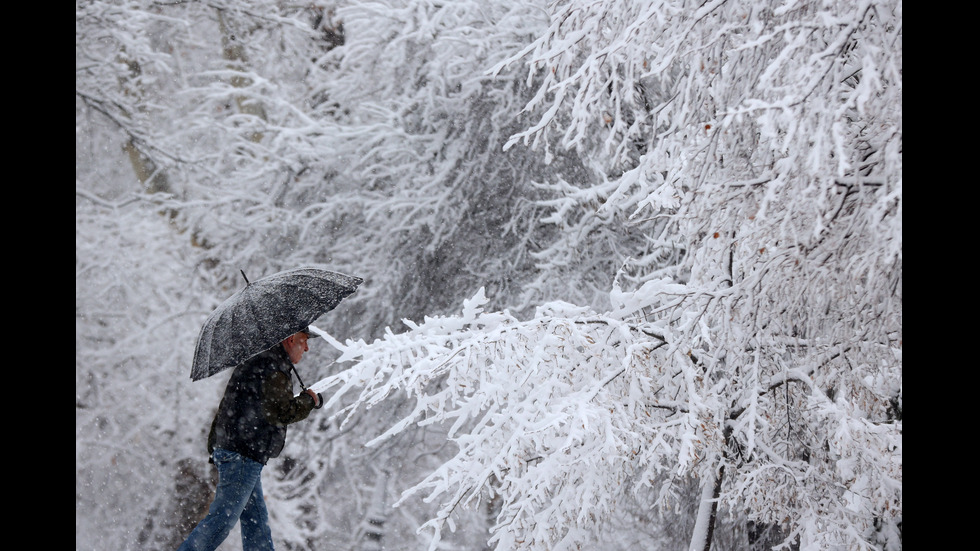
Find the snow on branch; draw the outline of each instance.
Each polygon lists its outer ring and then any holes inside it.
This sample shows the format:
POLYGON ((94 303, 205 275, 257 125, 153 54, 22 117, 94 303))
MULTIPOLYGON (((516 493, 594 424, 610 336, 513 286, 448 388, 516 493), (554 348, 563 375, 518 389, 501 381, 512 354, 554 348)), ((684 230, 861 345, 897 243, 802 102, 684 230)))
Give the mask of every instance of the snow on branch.
POLYGON ((376 444, 415 426, 440 425, 457 448, 456 454, 403 494, 402 501, 417 493, 442 503, 439 515, 422 526, 433 531, 433 549, 457 508, 500 496, 503 503, 493 538, 509 549, 519 540, 534 548, 551 548, 565 537, 577 542, 586 535, 575 533, 574 525, 608 517, 620 491, 618 481, 623 476, 655 477, 680 466, 682 471, 697 462, 707 441, 702 382, 690 356, 669 346, 657 324, 630 322, 562 302, 546 303, 531 320, 521 321, 506 312, 483 312, 487 299, 482 290, 465 302, 461 316, 427 318, 420 324, 407 322, 408 332, 390 333, 373 343, 348 342, 339 361, 352 363, 348 370, 314 384, 313 389, 328 393, 327 406, 337 406, 346 394, 358 392, 353 404, 334 414, 351 420, 359 407, 371 407, 397 391, 413 396, 416 407, 371 443, 376 444), (670 367, 678 359, 692 369, 685 375, 670 367), (594 476, 597 472, 620 473, 610 477, 594 476))

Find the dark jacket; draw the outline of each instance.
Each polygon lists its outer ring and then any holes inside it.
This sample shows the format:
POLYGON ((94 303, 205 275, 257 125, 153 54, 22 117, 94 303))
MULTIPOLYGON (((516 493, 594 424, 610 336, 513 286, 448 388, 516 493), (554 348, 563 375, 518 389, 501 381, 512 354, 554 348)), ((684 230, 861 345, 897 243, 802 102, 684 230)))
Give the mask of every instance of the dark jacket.
POLYGON ((295 397, 292 390, 291 363, 282 345, 278 345, 257 355, 236 367, 229 381, 213 422, 208 440, 208 451, 210 455, 216 447, 236 452, 263 464, 279 455, 285 443, 287 425, 305 419, 314 407, 314 399, 304 392, 295 397))

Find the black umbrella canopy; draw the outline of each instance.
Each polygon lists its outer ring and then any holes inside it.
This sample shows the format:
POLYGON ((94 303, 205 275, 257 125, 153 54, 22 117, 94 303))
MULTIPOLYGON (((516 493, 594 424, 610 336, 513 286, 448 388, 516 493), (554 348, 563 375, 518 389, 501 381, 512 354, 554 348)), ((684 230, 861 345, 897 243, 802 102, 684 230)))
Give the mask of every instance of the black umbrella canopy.
POLYGON ((354 292, 363 280, 358 277, 315 268, 301 268, 280 272, 247 284, 215 309, 205 322, 198 337, 190 377, 195 381, 215 374, 225 369, 239 365, 251 357, 268 349, 310 324, 325 313, 333 309, 345 298, 354 292))

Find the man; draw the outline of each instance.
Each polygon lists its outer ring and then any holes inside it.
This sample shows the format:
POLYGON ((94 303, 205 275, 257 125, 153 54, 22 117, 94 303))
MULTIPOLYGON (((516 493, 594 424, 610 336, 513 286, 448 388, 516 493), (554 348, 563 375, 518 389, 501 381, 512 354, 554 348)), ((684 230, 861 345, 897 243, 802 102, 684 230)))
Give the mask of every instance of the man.
POLYGON ((311 337, 308 328, 287 337, 279 344, 251 358, 235 368, 221 401, 208 438, 210 461, 216 465, 218 472, 218 486, 207 516, 198 524, 177 551, 212 551, 224 541, 236 523, 240 521, 243 551, 270 551, 274 548, 261 486, 261 471, 268 460, 279 455, 285 443, 287 425, 305 419, 313 409, 322 407, 322 396, 308 388, 295 397, 292 392, 292 364, 298 363, 309 349, 306 341, 311 337))

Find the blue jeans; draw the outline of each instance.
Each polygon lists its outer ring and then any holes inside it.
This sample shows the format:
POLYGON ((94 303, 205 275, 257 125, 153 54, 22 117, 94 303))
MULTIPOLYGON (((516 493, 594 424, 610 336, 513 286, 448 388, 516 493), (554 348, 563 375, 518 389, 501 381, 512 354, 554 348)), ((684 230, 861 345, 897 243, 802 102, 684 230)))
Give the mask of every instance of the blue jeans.
POLYGON ((207 516, 196 527, 177 551, 213 551, 225 540, 236 523, 240 521, 243 551, 274 551, 261 484, 261 472, 264 465, 232 451, 216 448, 212 456, 218 472, 218 486, 207 516))

